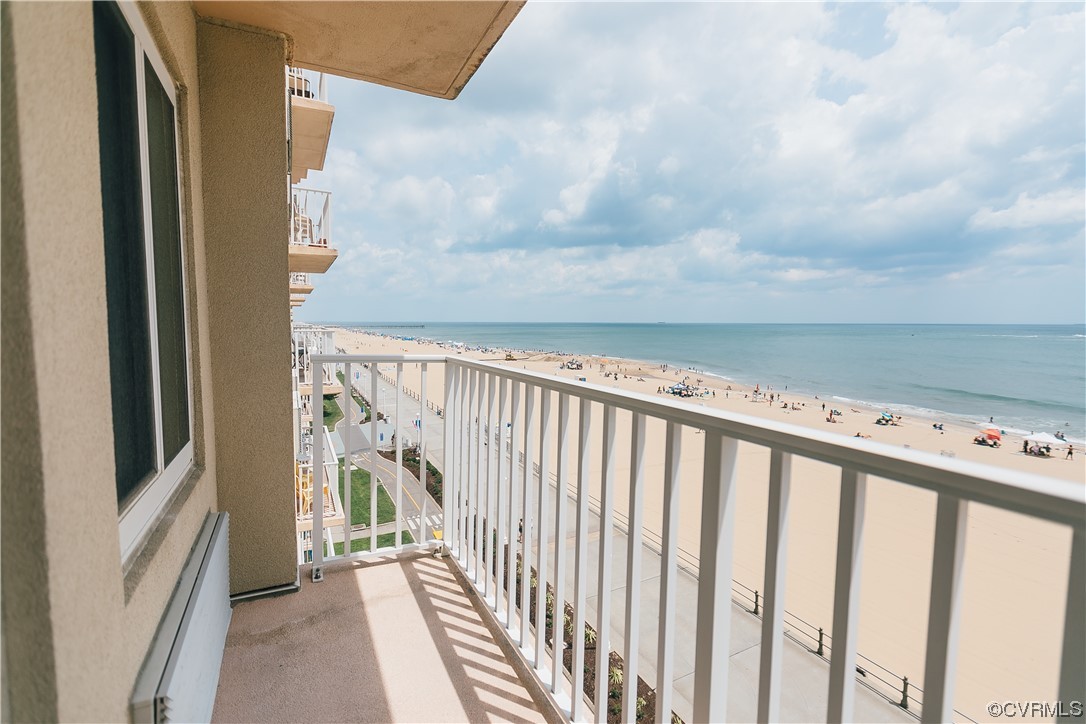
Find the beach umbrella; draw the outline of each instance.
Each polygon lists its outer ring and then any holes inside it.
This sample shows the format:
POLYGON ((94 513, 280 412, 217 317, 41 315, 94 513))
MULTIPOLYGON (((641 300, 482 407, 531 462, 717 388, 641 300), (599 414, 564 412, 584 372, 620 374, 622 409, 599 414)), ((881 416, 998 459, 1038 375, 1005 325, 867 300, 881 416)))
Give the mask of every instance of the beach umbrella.
POLYGON ((983 434, 989 439, 1001 440, 1001 431, 998 425, 990 423, 984 423, 980 425, 983 434))
POLYGON ((1062 441, 1048 433, 1042 432, 1043 433, 1031 434, 1025 438, 1027 441, 1041 445, 1058 445, 1063 444, 1064 441, 1062 441))

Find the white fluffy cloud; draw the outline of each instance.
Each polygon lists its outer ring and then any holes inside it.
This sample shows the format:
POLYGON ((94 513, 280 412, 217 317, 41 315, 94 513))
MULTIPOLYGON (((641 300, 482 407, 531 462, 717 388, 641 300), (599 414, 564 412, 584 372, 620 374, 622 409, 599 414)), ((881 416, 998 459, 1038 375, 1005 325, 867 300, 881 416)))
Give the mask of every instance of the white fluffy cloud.
POLYGON ((1060 305, 1081 320, 1086 275, 1081 237, 1086 214, 1084 195, 1086 17, 1081 4, 1010 5, 732 4, 527 4, 458 100, 450 103, 348 80, 331 85, 338 111, 326 171, 312 175, 313 186, 333 189, 342 258, 301 313, 310 319, 342 319, 354 289, 381 288, 383 307, 357 317, 408 319, 657 319, 660 303, 681 303, 700 319, 727 321, 850 321, 883 312, 893 321, 969 321, 975 318, 974 295, 1036 294, 1036 289, 1077 302, 1060 305), (1052 274, 1050 254, 1017 253, 1022 249, 1058 249, 1062 271, 1052 274), (883 307, 888 296, 916 303, 883 307))

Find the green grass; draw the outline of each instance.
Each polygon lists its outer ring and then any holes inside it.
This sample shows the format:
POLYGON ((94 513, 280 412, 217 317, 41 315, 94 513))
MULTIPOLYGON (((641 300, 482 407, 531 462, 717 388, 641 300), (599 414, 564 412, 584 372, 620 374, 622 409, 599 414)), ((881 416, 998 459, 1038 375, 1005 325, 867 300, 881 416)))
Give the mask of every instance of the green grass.
POLYGON ((324 426, 330 431, 334 431, 336 425, 344 415, 339 405, 336 401, 336 395, 326 395, 323 399, 324 426))
MULTIPOLYGON (((383 548, 395 546, 395 533, 387 533, 377 535, 377 548, 383 548)), ((351 540, 351 552, 367 552, 370 550, 369 543, 369 537, 358 539, 351 540)), ((408 530, 402 531, 402 544, 413 544, 414 540, 408 530)), ((337 541, 334 545, 335 556, 342 554, 343 544, 337 541)))
MULTIPOLYGON (((354 469, 351 476, 351 525, 370 525, 370 474, 368 470, 362 469, 354 469)), ((379 485, 377 496, 377 512, 378 524, 395 521, 395 504, 386 490, 384 485, 379 485)), ((343 490, 343 472, 344 466, 341 458, 338 466, 337 483, 341 499, 345 501, 343 490)))

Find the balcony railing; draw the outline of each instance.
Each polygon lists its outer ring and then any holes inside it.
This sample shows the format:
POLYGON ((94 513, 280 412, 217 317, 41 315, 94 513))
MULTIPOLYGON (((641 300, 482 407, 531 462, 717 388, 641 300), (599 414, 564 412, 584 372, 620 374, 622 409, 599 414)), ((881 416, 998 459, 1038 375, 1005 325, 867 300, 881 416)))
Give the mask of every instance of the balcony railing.
POLYGON ((328 103, 327 82, 324 73, 288 67, 287 81, 289 93, 294 96, 328 103))
POLYGON ((294 186, 291 191, 291 212, 292 230, 290 242, 294 245, 326 248, 331 246, 331 192, 294 186))
MULTIPOLYGON (((726 721, 727 714, 737 449, 740 441, 770 450, 764 584, 754 603, 762 612, 757 695, 757 720, 779 721, 786 626, 784 604, 792 461, 800 457, 836 466, 841 472, 827 716, 830 721, 851 721, 855 715, 860 576, 867 477, 872 476, 937 495, 921 708, 923 722, 962 718, 953 711, 967 513, 971 504, 989 506, 1065 526, 1072 533, 1059 680, 1052 687, 1062 703, 1086 700, 1086 502, 1080 485, 872 443, 788 424, 736 415, 451 356, 314 355, 313 362, 342 364, 348 380, 353 365, 396 364, 397 407, 403 363, 421 363, 420 411, 426 409, 426 366, 445 365, 444 412, 439 424, 443 453, 442 522, 433 536, 424 535, 422 545, 445 545, 526 663, 570 719, 607 721, 607 676, 597 675, 593 697, 583 697, 586 623, 595 626, 597 672, 609 671, 611 611, 613 540, 617 517, 624 519, 628 543, 623 621, 618 621, 624 656, 622 712, 636 711, 641 591, 641 542, 645 534, 645 450, 650 443, 664 446, 659 623, 656 656, 656 722, 671 721, 676 657, 680 467, 684 428, 704 432, 703 468, 694 483, 701 492, 699 551, 681 563, 698 574, 692 709, 693 721, 726 721), (565 627, 555 624, 551 641, 533 624, 545 620, 545 595, 531 596, 531 571, 540 585, 549 582, 555 602, 572 601, 572 634, 567 645, 565 627), (615 509, 616 464, 620 433, 630 444, 629 507, 623 516, 615 509), (602 441, 600 473, 592 476, 592 440, 602 441), (589 538, 598 551, 596 581, 589 581, 589 538), (559 652, 572 647, 572 665, 567 675, 559 652), (666 431, 661 439, 647 440, 649 423, 666 431), (567 556, 573 550, 572 593, 567 584, 567 556), (598 536, 589 536, 589 515, 600 522, 598 536), (588 596, 595 596, 594 620, 588 621, 588 596), (599 486, 598 504, 592 506, 592 486, 599 486)), ((321 580, 325 565, 420 546, 399 544, 393 547, 379 550, 372 536, 370 552, 331 556, 332 545, 313 550, 313 579, 321 580)), ((323 538, 321 486, 315 487, 314 539, 323 538)), ((319 438, 314 450, 314 469, 323 470, 328 452, 319 438)), ((378 400, 378 374, 370 374, 371 400, 378 400)), ((427 444, 426 414, 420 415, 419 440, 427 444)), ((341 502, 348 517, 352 502, 349 495, 341 502)), ((368 505, 376 512, 376 485, 368 505)), ((917 700, 906 687, 902 701, 917 700)))

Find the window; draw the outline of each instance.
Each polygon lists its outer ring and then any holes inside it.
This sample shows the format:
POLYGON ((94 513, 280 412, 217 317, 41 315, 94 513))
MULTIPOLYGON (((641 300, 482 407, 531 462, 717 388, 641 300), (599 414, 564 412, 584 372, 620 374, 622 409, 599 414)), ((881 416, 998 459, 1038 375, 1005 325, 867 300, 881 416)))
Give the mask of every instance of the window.
POLYGON ((128 558, 151 528, 192 463, 191 407, 178 176, 174 87, 134 7, 99 1, 93 4, 99 120, 100 161, 104 227, 110 370, 117 494, 122 557, 128 558))

